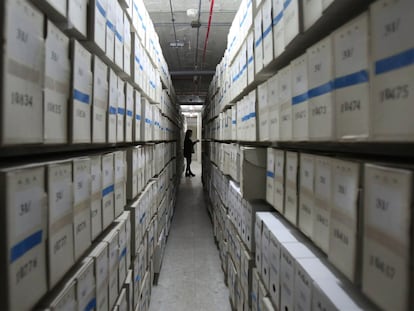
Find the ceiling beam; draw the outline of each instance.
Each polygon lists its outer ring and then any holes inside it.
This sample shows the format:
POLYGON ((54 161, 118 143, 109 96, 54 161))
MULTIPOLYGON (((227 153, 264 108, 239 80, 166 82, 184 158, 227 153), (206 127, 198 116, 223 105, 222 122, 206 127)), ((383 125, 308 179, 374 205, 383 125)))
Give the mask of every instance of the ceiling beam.
POLYGON ((215 74, 215 71, 211 70, 184 70, 182 71, 171 71, 170 73, 171 77, 180 76, 211 76, 215 74))

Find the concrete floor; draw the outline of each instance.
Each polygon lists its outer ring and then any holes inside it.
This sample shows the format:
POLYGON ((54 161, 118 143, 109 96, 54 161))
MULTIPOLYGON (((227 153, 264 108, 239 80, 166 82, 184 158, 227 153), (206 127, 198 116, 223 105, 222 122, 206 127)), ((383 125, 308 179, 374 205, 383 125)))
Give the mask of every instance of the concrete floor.
POLYGON ((196 162, 192 164, 192 170, 197 177, 187 178, 183 177, 179 190, 177 204, 167 244, 163 263, 157 286, 153 287, 151 298, 150 311, 230 311, 229 294, 228 290, 224 283, 224 275, 222 270, 218 251, 214 241, 212 226, 205 204, 205 200, 201 180, 201 164, 196 162))

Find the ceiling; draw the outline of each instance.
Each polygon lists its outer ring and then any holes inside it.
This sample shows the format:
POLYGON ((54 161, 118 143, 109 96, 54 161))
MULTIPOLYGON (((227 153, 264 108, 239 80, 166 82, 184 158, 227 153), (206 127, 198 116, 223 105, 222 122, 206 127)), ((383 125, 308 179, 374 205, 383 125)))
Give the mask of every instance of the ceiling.
POLYGON ((218 64, 223 56, 227 43, 227 35, 232 22, 242 0, 215 0, 214 4, 210 30, 204 61, 203 56, 210 10, 211 0, 143 0, 157 31, 164 56, 168 64, 173 83, 180 104, 198 104, 203 102, 207 93, 208 87, 218 64), (194 9, 198 12, 199 6, 201 10, 193 16, 187 16, 187 9, 194 9), (190 22, 198 20, 199 15, 201 26, 193 28, 190 22), (170 44, 174 44, 177 40, 179 47, 171 47, 170 44))

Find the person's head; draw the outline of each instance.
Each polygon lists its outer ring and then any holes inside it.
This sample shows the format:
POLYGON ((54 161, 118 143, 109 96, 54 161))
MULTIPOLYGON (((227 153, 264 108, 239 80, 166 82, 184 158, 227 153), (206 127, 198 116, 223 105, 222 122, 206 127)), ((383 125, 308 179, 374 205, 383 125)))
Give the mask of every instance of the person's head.
POLYGON ((187 139, 191 138, 192 134, 192 130, 190 129, 189 128, 186 132, 185 137, 187 139))

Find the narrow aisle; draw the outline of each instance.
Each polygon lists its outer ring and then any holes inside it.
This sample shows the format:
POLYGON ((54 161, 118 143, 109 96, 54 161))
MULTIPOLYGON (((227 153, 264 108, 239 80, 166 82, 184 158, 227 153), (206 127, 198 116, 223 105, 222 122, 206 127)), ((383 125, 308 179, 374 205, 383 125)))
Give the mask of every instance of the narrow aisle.
POLYGON ((193 178, 183 178, 180 186, 175 213, 166 248, 163 264, 157 285, 152 288, 150 311, 224 311, 231 310, 228 290, 224 283, 224 277, 218 251, 215 244, 211 222, 206 208, 201 179, 201 164, 196 162, 192 166, 192 170, 197 176, 193 178))

